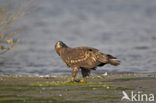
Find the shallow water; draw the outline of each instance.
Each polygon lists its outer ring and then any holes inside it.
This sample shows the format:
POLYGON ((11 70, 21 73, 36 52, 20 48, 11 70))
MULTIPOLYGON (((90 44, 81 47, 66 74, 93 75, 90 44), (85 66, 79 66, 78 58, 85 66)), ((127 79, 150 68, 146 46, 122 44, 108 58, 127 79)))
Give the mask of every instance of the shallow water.
POLYGON ((21 43, 17 45, 17 48, 13 50, 8 52, 0 58, 0 74, 20 75, 39 74, 43 75, 50 74, 54 75, 65 74, 70 74, 71 69, 67 68, 56 53, 54 49, 55 43, 59 40, 64 41, 68 45, 72 47, 81 46, 89 46, 94 47, 98 49, 102 52, 113 55, 120 59, 121 65, 116 67, 108 65, 101 68, 97 68, 97 72, 123 72, 146 73, 156 73, 156 1, 154 0, 95 0, 42 0, 38 0, 36 4, 40 7, 35 11, 25 16, 16 23, 17 26, 25 27, 25 30, 17 35, 15 35, 23 39, 22 40, 21 43))

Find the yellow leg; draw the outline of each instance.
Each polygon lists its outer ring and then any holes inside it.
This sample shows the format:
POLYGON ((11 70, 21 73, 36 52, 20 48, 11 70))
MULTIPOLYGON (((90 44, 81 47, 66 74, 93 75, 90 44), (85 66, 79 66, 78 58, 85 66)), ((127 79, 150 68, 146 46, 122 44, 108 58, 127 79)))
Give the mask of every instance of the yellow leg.
POLYGON ((72 82, 75 82, 75 78, 79 69, 78 67, 73 67, 72 70, 72 82))
POLYGON ((70 81, 75 82, 75 77, 72 77, 72 80, 70 81))
POLYGON ((81 84, 82 83, 86 81, 86 77, 89 76, 90 72, 90 70, 89 69, 81 68, 81 71, 83 79, 80 80, 81 84))
POLYGON ((86 78, 84 76, 83 79, 80 80, 80 83, 84 83, 86 80, 86 78))

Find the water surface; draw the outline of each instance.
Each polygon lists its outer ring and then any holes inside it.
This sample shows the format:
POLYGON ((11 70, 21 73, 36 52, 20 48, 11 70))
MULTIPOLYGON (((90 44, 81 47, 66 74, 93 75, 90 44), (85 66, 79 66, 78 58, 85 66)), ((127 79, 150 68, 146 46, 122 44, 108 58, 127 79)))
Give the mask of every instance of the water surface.
POLYGON ((39 74, 43 75, 50 74, 54 75, 65 74, 70 74, 71 69, 67 68, 56 53, 54 49, 55 43, 60 40, 65 42, 68 45, 72 47, 81 46, 89 46, 94 47, 105 53, 111 54, 115 56, 121 60, 121 65, 116 67, 108 65, 101 68, 97 68, 97 72, 123 72, 146 73, 156 73, 156 8, 156 0, 91 0, 38 0, 37 2, 39 9, 25 16, 16 23, 17 26, 25 27, 25 30, 17 35, 22 38, 22 42, 17 45, 17 48, 6 53, 3 58, 0 58, 0 74, 20 75, 39 74))

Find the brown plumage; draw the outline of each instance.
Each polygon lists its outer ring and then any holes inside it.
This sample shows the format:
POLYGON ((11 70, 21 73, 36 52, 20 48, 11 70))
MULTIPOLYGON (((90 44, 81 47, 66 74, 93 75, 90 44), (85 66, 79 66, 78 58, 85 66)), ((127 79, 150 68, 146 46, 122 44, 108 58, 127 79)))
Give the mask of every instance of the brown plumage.
POLYGON ((110 64, 116 66, 120 64, 120 61, 116 58, 111 55, 106 54, 102 53, 97 49, 90 47, 79 47, 73 48, 69 47, 64 43, 62 41, 58 41, 55 46, 55 49, 57 53, 62 59, 63 61, 67 66, 72 68, 72 81, 75 81, 75 78, 77 73, 80 68, 81 70, 81 71, 83 78, 81 81, 82 82, 84 81, 86 76, 89 76, 91 70, 95 70, 97 66, 98 67, 103 66, 106 64, 110 64))

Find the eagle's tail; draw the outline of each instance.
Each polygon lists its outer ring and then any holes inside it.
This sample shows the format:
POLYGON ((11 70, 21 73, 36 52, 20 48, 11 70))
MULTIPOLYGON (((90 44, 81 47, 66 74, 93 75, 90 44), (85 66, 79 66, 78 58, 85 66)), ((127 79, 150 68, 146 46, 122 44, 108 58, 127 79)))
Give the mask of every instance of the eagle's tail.
POLYGON ((116 66, 120 64, 120 62, 116 57, 112 57, 114 56, 108 54, 107 56, 108 58, 108 63, 112 65, 116 66))

